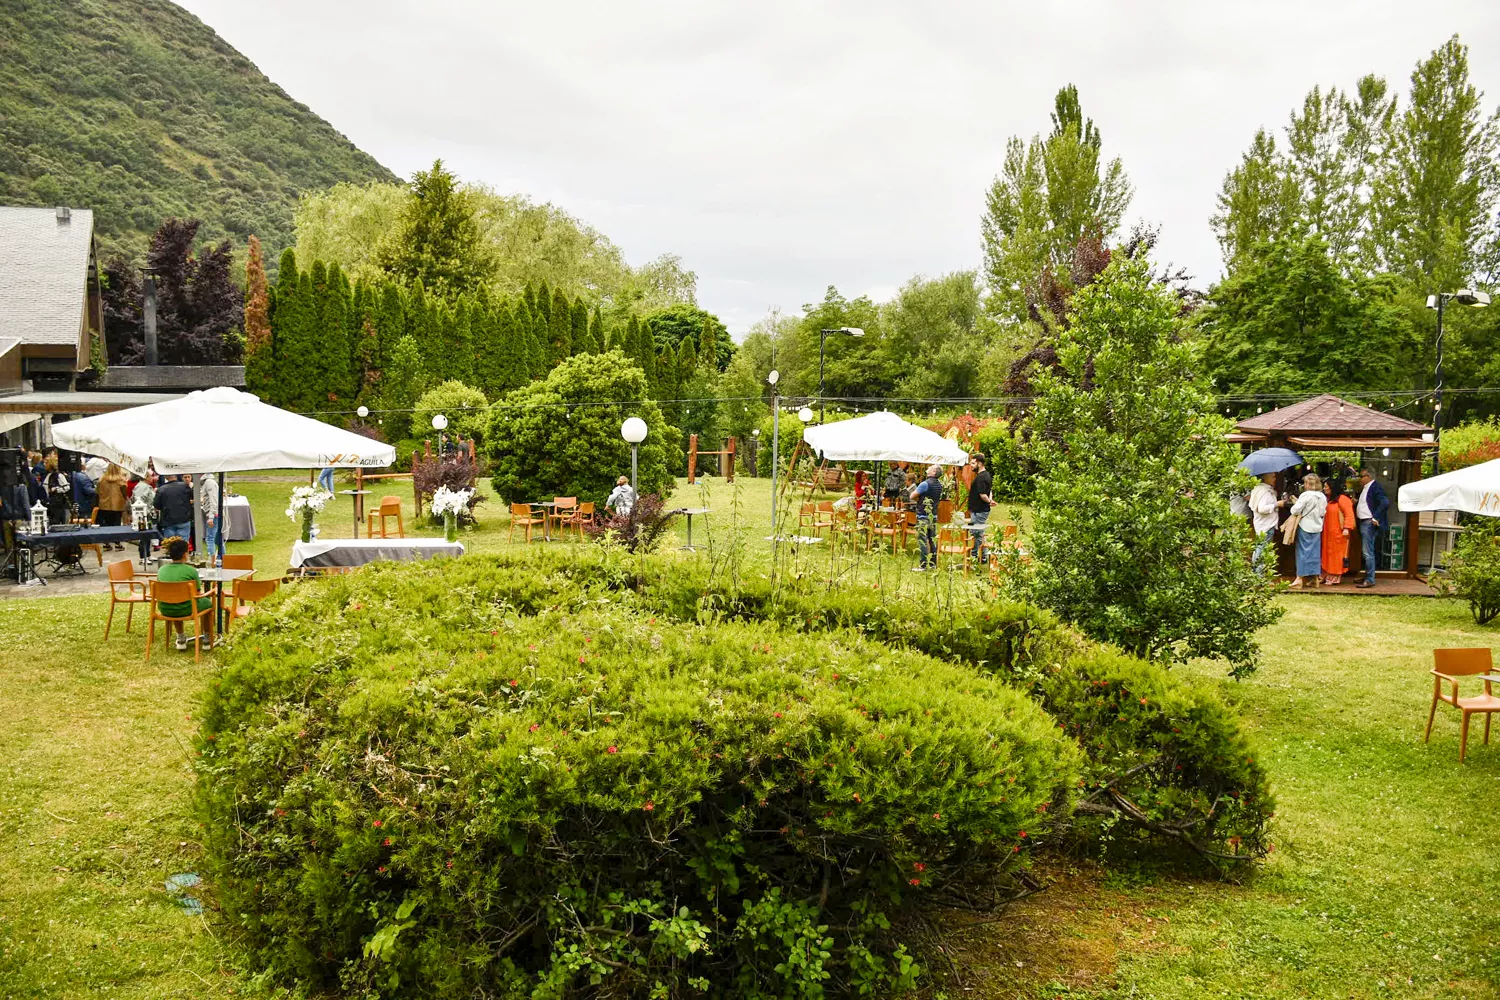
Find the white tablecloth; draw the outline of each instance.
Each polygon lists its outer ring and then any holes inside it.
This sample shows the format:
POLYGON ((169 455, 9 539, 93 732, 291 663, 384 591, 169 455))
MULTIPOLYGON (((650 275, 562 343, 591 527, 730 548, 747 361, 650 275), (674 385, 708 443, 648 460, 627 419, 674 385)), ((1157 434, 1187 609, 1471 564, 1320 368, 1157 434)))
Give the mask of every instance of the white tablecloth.
POLYGON ((248 498, 243 496, 231 496, 223 498, 225 524, 224 541, 246 541, 253 540, 256 534, 252 510, 248 498))
POLYGON ((297 541, 293 547, 290 563, 292 568, 357 566, 376 561, 389 560, 401 561, 426 559, 438 556, 462 556, 465 550, 462 543, 449 543, 441 538, 377 538, 373 539, 331 539, 306 542, 297 541))

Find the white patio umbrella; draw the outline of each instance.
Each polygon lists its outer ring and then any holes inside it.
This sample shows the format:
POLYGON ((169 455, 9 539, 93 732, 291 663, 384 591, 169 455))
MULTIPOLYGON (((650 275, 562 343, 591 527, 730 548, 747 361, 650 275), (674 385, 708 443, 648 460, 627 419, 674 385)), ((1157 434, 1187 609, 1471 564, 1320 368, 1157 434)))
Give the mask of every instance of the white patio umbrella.
POLYGON ((60 423, 53 426, 53 441, 62 448, 105 458, 143 477, 152 468, 160 474, 218 474, 218 524, 223 525, 223 473, 279 468, 384 467, 395 462, 394 447, 265 403, 256 396, 227 387, 190 392, 183 398, 60 423))
POLYGON ((961 465, 968 461, 968 454, 952 442, 932 431, 910 424, 892 412, 882 411, 860 417, 819 426, 809 426, 804 431, 803 440, 828 461, 861 461, 910 462, 945 465, 961 465))
POLYGON ((160 474, 215 473, 281 468, 386 467, 395 461, 394 447, 265 403, 252 394, 225 387, 192 392, 180 399, 54 424, 53 438, 60 447, 105 458, 143 476, 151 466, 160 474))
POLYGON ((1453 510, 1500 517, 1500 458, 1491 461, 1404 485, 1398 490, 1398 509, 1403 512, 1453 510))

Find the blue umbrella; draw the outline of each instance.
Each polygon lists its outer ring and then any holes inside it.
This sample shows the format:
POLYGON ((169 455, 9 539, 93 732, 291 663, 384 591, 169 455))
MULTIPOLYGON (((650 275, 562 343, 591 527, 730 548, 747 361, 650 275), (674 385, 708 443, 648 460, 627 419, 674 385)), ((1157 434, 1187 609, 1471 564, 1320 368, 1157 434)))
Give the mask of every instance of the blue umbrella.
POLYGON ((1283 448, 1266 448, 1251 453, 1239 463, 1238 467, 1256 476, 1276 472, 1305 463, 1302 457, 1292 450, 1283 448))

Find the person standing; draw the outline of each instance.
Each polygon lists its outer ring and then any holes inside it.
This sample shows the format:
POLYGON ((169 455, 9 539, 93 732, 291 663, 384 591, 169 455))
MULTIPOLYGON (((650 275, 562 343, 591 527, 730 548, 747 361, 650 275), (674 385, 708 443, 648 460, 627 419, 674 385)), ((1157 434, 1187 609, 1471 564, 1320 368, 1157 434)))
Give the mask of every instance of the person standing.
MULTIPOLYGON (((149 508, 154 510, 157 491, 153 484, 154 474, 138 479, 132 479, 131 507, 149 508)), ((138 553, 143 567, 150 556, 151 539, 142 537, 138 544, 138 553)), ((145 530, 148 526, 143 519, 138 522, 133 517, 133 526, 138 530, 145 530)))
POLYGON ((57 453, 53 452, 48 454, 44 460, 44 474, 42 481, 49 524, 54 525, 68 524, 72 518, 73 484, 70 477, 60 471, 57 453))
POLYGON ((1310 579, 1312 588, 1316 588, 1321 578, 1320 569, 1322 534, 1327 501, 1322 491, 1321 478, 1313 473, 1303 477, 1303 491, 1291 507, 1290 513, 1298 518, 1296 534, 1296 578, 1291 589, 1302 589, 1310 579))
POLYGON ((165 481, 157 491, 153 504, 158 513, 158 522, 162 540, 178 537, 186 541, 191 537, 193 514, 193 500, 191 487, 178 476, 167 476, 165 481))
POLYGON ((1323 482, 1323 491, 1327 501, 1322 542, 1322 584, 1337 585, 1341 582, 1346 563, 1349 538, 1356 527, 1353 503, 1345 492, 1342 480, 1337 477, 1331 477, 1323 482))
POLYGON ((936 568, 938 506, 945 494, 941 478, 942 467, 934 464, 927 469, 927 477, 911 489, 910 498, 917 503, 919 554, 919 565, 913 568, 914 573, 936 568))
POLYGON ((900 505, 902 496, 906 491, 906 475, 903 467, 899 464, 893 464, 886 476, 883 488, 883 498, 887 506, 896 507, 900 505))
POLYGON ((1278 524, 1279 510, 1286 502, 1278 499, 1275 487, 1277 473, 1272 472, 1259 475, 1259 481, 1249 494, 1247 501, 1250 511, 1256 543, 1252 556, 1252 568, 1258 572, 1261 568, 1266 549, 1271 545, 1278 524))
POLYGON ((1377 480, 1372 469, 1365 467, 1360 470, 1359 482, 1361 490, 1354 510, 1361 535, 1364 579, 1356 584, 1357 588, 1366 589, 1375 586, 1375 579, 1379 537, 1387 522, 1390 502, 1387 493, 1377 480))
POLYGON ((616 516, 629 518, 636 502, 636 493, 627 476, 622 475, 617 478, 615 487, 609 495, 605 503, 606 509, 613 510, 616 516))
POLYGON ((331 464, 323 468, 319 474, 318 479, 318 484, 325 492, 334 493, 334 468, 331 464))
MULTIPOLYGON (((119 465, 110 464, 99 480, 97 485, 98 505, 98 524, 102 526, 120 526, 128 504, 127 476, 119 465)), ((117 542, 108 544, 104 547, 117 551, 123 551, 123 545, 117 542)))
POLYGON ((215 475, 199 475, 198 500, 202 511, 205 537, 203 549, 210 560, 219 559, 223 557, 223 544, 219 527, 219 489, 215 475))
POLYGON ((74 471, 70 477, 73 489, 74 517, 80 520, 91 521, 98 504, 97 486, 95 480, 84 471, 74 471))
POLYGON ((967 503, 969 518, 968 529, 972 534, 972 557, 980 564, 985 563, 986 553, 984 542, 987 521, 993 505, 992 492, 992 476, 987 470, 985 456, 979 452, 970 456, 970 466, 975 474, 969 485, 967 503))

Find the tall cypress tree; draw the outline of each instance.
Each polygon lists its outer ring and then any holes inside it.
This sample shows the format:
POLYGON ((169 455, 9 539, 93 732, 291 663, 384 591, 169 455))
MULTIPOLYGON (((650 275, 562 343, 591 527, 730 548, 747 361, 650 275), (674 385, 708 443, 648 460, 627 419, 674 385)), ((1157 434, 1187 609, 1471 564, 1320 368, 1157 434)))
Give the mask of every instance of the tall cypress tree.
POLYGON ((350 363, 352 352, 349 336, 349 296, 348 283, 337 263, 325 270, 324 281, 320 289, 316 282, 316 264, 314 285, 319 299, 318 314, 319 318, 316 380, 318 391, 315 409, 324 411, 347 408, 353 397, 350 363))
POLYGON ((597 353, 607 353, 611 347, 605 331, 601 310, 597 305, 589 317, 589 337, 591 344, 595 345, 597 353))
POLYGON ((278 294, 278 310, 282 328, 273 334, 284 349, 278 358, 278 380, 282 406, 297 411, 312 410, 316 391, 313 382, 316 372, 315 341, 316 317, 312 273, 293 270, 286 295, 278 294))
POLYGON ((546 348, 540 333, 544 328, 540 317, 532 311, 525 301, 521 300, 516 303, 518 354, 524 361, 524 366, 518 366, 518 374, 524 369, 525 376, 523 384, 537 378, 543 377, 547 369, 547 359, 546 348))
POLYGON ((588 308, 581 295, 572 303, 571 318, 572 354, 596 354, 601 352, 602 345, 597 344, 590 335, 588 308))
POLYGON ((541 282, 530 303, 534 315, 543 326, 551 326, 552 290, 545 278, 541 282))
POLYGON ((656 397, 669 424, 680 428, 682 404, 676 401, 681 397, 681 375, 679 354, 667 343, 656 359, 656 397))
POLYGON ((430 376, 435 373, 440 362, 436 355, 438 344, 437 330, 439 321, 437 316, 438 304, 430 299, 422 281, 419 279, 411 284, 406 300, 406 332, 421 355, 424 375, 430 376))
POLYGON ((550 329, 550 364, 554 366, 572 355, 572 327, 571 306, 564 292, 560 289, 554 289, 549 323, 550 329))
POLYGON ((271 290, 269 316, 271 357, 263 399, 273 405, 284 408, 288 405, 287 394, 289 380, 286 376, 282 359, 288 350, 293 335, 291 329, 296 320, 296 290, 298 279, 298 271, 294 252, 290 248, 284 251, 280 259, 277 283, 271 290))
POLYGON ((508 388, 506 370, 509 347, 506 337, 507 326, 502 317, 509 311, 503 302, 496 306, 489 302, 487 297, 476 297, 474 310, 471 314, 470 330, 474 354, 474 385, 492 400, 508 388))
POLYGON ((446 316, 439 340, 438 356, 440 360, 440 380, 456 380, 468 385, 474 385, 473 347, 472 330, 473 299, 465 294, 453 302, 451 309, 445 310, 446 316))

